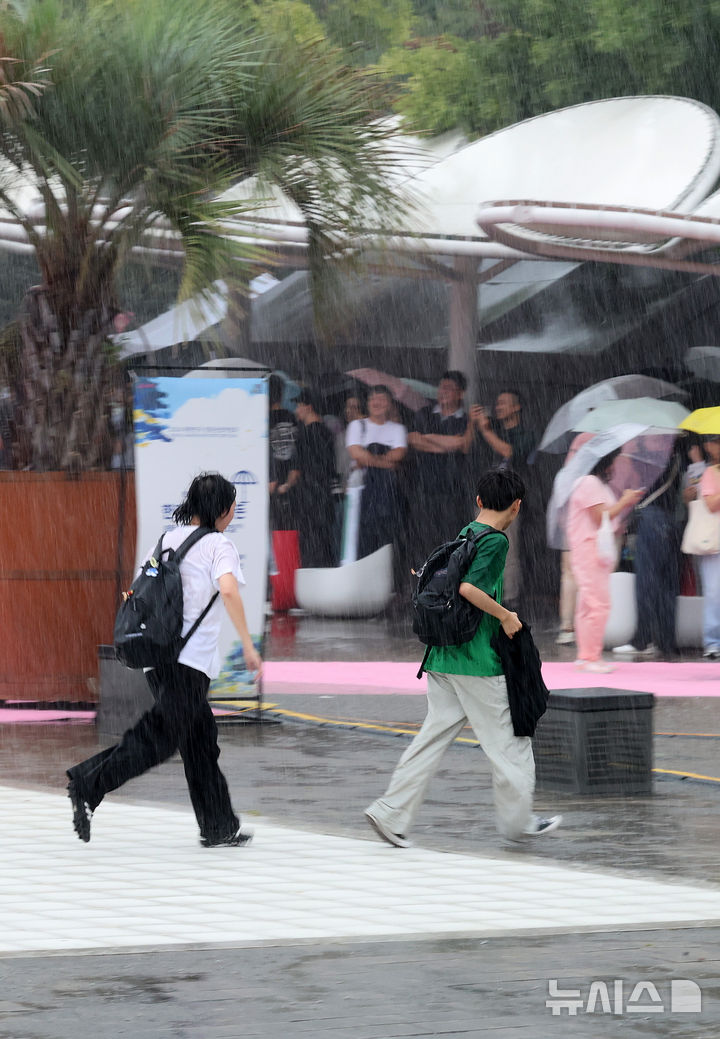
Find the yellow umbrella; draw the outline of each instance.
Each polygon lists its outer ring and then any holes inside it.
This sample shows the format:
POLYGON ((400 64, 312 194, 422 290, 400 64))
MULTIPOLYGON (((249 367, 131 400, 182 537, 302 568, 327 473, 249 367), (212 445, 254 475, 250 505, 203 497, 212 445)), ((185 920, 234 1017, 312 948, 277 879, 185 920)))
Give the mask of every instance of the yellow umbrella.
POLYGON ((720 436, 720 406, 696 409, 688 416, 680 422, 678 428, 683 429, 703 435, 710 436, 720 436))

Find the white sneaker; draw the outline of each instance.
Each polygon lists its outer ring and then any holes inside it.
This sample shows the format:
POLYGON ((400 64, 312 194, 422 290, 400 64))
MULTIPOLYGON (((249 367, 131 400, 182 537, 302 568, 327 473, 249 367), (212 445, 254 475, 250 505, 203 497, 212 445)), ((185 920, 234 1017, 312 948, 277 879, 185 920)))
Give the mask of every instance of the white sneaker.
POLYGON ((589 673, 605 674, 614 672, 615 667, 611 664, 602 660, 597 661, 591 661, 585 662, 583 670, 589 673))
POLYGON ((555 645, 569 645, 575 643, 575 633, 571 630, 562 630, 557 636, 555 640, 555 645))
POLYGON ((652 656, 656 654, 657 650, 654 644, 648 644, 648 646, 643 649, 638 648, 631 644, 626 644, 612 648, 612 653, 620 655, 652 656))
POLYGON ((579 658, 574 661, 574 666, 579 669, 584 669, 588 661, 581 658, 579 658))
POLYGON ((546 818, 538 818, 535 829, 525 833, 529 837, 535 837, 543 835, 557 829, 561 825, 563 817, 560 814, 546 818))
POLYGON ((412 842, 400 834, 394 833, 384 822, 374 815, 368 809, 364 813, 371 825, 382 839, 395 846, 405 848, 412 847, 412 842))

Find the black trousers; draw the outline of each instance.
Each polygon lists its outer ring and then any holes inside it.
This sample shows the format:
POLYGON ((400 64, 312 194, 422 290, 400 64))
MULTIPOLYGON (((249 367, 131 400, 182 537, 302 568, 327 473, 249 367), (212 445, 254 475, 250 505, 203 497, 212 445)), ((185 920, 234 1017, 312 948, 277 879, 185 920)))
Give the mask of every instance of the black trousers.
POLYGON ((642 650, 651 642, 664 654, 677 653, 675 636, 676 604, 680 589, 681 563, 680 534, 672 514, 658 506, 651 505, 640 511, 638 519, 635 558, 637 615, 638 619, 633 645, 642 650))
POLYGON ((154 706, 140 718, 136 725, 124 734, 120 742, 68 770, 68 776, 73 779, 92 810, 98 806, 106 794, 171 757, 177 750, 181 754, 190 796, 202 837, 221 839, 238 831, 239 821, 233 810, 226 781, 218 765, 217 727, 207 699, 209 680, 205 673, 175 662, 147 672, 146 676, 155 700, 154 706))

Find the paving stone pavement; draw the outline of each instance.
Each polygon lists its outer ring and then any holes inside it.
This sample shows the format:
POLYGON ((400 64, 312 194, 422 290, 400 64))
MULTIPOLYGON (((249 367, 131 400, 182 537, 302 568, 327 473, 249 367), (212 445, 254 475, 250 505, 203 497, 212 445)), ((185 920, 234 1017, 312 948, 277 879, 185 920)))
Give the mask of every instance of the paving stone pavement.
MULTIPOLYGON (((501 843, 494 834, 489 773, 481 751, 457 746, 448 752, 414 832, 418 848, 406 853, 374 842, 361 810, 381 789, 408 738, 286 720, 281 725, 223 727, 221 760, 237 806, 258 833, 251 848, 213 853, 197 848, 180 761, 174 759, 112 795, 96 814, 94 839, 88 847, 73 838, 64 792, 63 768, 99 746, 92 725, 10 726, 0 730, 0 783, 5 789, 4 910, 0 915, 0 1039, 54 1039, 103 1035, 154 1037, 317 1036, 327 1039, 392 1039, 403 1036, 545 1037, 598 1035, 708 1037, 720 1031, 719 926, 703 926, 720 899, 717 841, 720 785, 657 777, 652 797, 587 799, 538 793, 539 807, 563 811, 566 826, 529 850, 501 843), (490 934, 488 905, 500 911, 498 884, 511 878, 527 924, 552 885, 566 885, 562 909, 526 934, 508 934, 509 913, 495 912, 498 929, 490 934), (120 935, 125 947, 102 945, 102 952, 48 951, 48 936, 88 934, 90 907, 108 909, 114 927, 122 906, 120 935), (401 877, 429 871, 416 908, 415 932, 402 934, 382 917, 381 896, 397 868, 393 897, 410 901, 401 877), (686 977, 702 989, 702 1012, 669 1012, 670 981, 686 977), (546 1004, 552 978, 581 1001, 577 1014, 553 1014, 546 1004), (259 928, 275 920, 276 935, 237 935, 237 921, 251 916, 259 928), (474 922, 459 938, 440 926, 439 906, 457 910, 456 926, 474 922), (352 917, 329 896, 323 868, 356 908, 352 917), (654 987, 662 1010, 647 997, 628 1008, 638 982, 654 987), (288 883, 288 870, 300 866, 303 854, 313 884, 288 883), (8 951, 23 927, 37 933, 32 949, 8 951), (490 874, 489 889, 468 881, 468 862, 490 874), (175 933, 147 909, 174 907, 175 933), (659 898, 652 920, 636 923, 642 899, 651 906, 653 893, 659 898), (314 934, 292 933, 290 924, 317 917, 314 934), (624 921, 610 920, 612 892, 620 893, 624 921), (133 952, 132 926, 145 924, 147 941, 133 952), (560 919, 580 904, 593 919, 560 919), (361 933, 381 910, 379 931, 361 933), (40 816, 22 812, 23 800, 40 808, 40 816), (622 1013, 603 1011, 603 993, 622 1013), (673 928, 662 927, 670 908, 677 914, 673 928), (594 981, 595 1013, 586 1012, 594 981)), ((718 708, 704 701, 663 701, 656 709, 656 731, 697 734, 655 737, 655 765, 716 775, 718 708)), ((421 696, 322 700, 324 717, 374 719, 411 728, 423 715, 421 696)), ((287 696, 281 708, 304 706, 287 696)))

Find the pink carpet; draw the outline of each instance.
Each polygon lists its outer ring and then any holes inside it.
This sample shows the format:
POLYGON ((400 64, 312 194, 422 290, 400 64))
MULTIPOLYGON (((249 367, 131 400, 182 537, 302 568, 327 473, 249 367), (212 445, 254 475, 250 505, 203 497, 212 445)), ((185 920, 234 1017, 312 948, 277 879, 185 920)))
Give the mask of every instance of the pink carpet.
MULTIPOLYGON (((269 700, 274 695, 293 693, 328 695, 348 695, 388 693, 410 695, 424 694, 426 683, 415 678, 419 662, 306 662, 266 661, 265 667, 264 697, 269 700)), ((542 669, 549 690, 598 687, 649 692, 659 696, 694 697, 720 697, 720 663, 694 661, 685 663, 646 662, 639 663, 619 662, 614 672, 607 674, 589 674, 576 670, 572 663, 545 663, 542 669)))
POLYGON ((46 724, 63 721, 87 723, 95 721, 95 711, 81 711, 59 710, 0 708, 0 724, 7 723, 21 724, 28 723, 35 723, 46 724))

